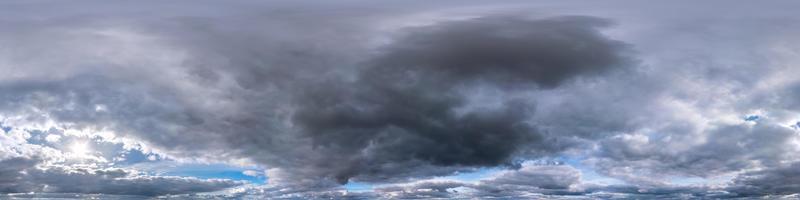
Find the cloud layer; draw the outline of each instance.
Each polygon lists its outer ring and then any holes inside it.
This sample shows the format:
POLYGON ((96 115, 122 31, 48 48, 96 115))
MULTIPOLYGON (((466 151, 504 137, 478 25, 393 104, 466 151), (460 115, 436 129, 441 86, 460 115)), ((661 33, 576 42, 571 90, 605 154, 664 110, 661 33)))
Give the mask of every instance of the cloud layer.
POLYGON ((160 196, 173 195, 177 198, 600 198, 711 198, 792 196, 800 192, 793 182, 798 173, 800 139, 797 66, 798 18, 783 1, 756 6, 766 12, 753 11, 739 1, 724 11, 714 1, 690 6, 681 2, 652 4, 618 1, 603 5, 533 2, 387 2, 386 6, 356 0, 314 5, 279 1, 261 2, 249 1, 188 3, 184 2, 130 2, 118 5, 92 1, 75 2, 0 2, 0 27, 14 27, 0 30, 0 193, 13 196, 31 192, 51 194, 160 196), (220 178, 206 174, 172 175, 158 168, 176 169, 188 164, 219 164, 238 171, 220 178), (245 183, 239 175, 265 179, 267 184, 245 183), (369 184, 369 191, 351 192, 352 184, 369 184), (482 177, 464 180, 463 174, 492 172, 482 177))

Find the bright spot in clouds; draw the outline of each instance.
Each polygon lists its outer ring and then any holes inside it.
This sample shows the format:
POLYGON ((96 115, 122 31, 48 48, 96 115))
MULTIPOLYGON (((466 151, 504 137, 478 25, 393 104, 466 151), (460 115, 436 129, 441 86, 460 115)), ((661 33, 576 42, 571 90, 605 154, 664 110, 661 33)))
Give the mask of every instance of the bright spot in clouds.
POLYGON ((245 170, 241 173, 248 176, 252 176, 254 177, 259 175, 259 173, 257 171, 253 170, 245 170))
POLYGON ((60 135, 51 134, 45 137, 45 139, 46 141, 51 143, 55 143, 60 141, 61 137, 60 135))

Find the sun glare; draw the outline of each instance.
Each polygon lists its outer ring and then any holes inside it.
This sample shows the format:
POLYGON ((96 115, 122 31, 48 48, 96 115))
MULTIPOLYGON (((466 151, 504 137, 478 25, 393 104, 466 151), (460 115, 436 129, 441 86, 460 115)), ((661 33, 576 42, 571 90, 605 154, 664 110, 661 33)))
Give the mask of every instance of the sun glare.
POLYGON ((83 142, 75 142, 77 143, 73 143, 70 147, 70 151, 74 154, 83 157, 83 156, 87 156, 90 152, 90 149, 87 143, 83 142))

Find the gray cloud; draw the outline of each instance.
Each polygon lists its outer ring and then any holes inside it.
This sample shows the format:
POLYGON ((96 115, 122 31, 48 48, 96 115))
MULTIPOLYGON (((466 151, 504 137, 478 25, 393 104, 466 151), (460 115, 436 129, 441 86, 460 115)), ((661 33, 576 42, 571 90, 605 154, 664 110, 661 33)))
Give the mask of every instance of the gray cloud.
MULTIPOLYGON (((46 115, 61 121, 75 123, 78 127, 101 125, 115 128, 121 135, 138 139, 176 157, 205 157, 221 160, 226 155, 253 159, 264 164, 293 170, 294 175, 333 178, 342 183, 355 176, 372 181, 444 174, 460 167, 510 165, 513 156, 524 151, 539 154, 556 153, 567 146, 539 133, 527 120, 533 112, 530 98, 497 99, 499 106, 492 108, 470 109, 468 99, 477 87, 504 93, 513 88, 552 88, 582 75, 593 75, 626 65, 623 43, 608 39, 597 31, 609 23, 605 20, 588 17, 566 17, 535 19, 508 15, 442 22, 427 26, 404 29, 389 44, 377 47, 378 53, 369 53, 365 47, 347 50, 361 53, 361 58, 341 61, 336 59, 353 57, 334 49, 345 44, 316 38, 329 35, 306 35, 307 38, 285 35, 304 27, 282 21, 270 25, 288 26, 286 33, 273 30, 232 30, 221 21, 198 21, 190 18, 174 21, 179 29, 161 28, 163 24, 144 25, 144 30, 159 28, 160 34, 146 41, 164 41, 166 49, 188 49, 197 60, 178 62, 164 74, 152 76, 151 67, 119 66, 131 74, 120 74, 113 69, 102 69, 92 72, 78 70, 77 75, 58 80, 20 81, 2 86, 6 110, 27 113, 20 104, 33 104, 46 115), (186 85, 163 86, 171 79, 170 73, 187 74, 186 85), (328 69, 326 65, 344 65, 355 64, 354 68, 328 69), (238 38, 254 33, 266 33, 247 41, 238 38), (340 76, 336 73, 353 70, 355 77, 340 76), (322 41, 317 47, 309 46, 307 39, 322 41), (101 112, 96 109, 97 105, 106 108, 101 112), (200 32, 185 32, 194 29, 204 30, 200 32)), ((335 26, 366 29, 337 22, 322 22, 321 27, 335 26)), ((365 43, 344 36, 343 41, 365 43)), ((115 38, 112 31, 110 41, 131 39, 115 38)), ((341 28, 346 33, 358 31, 341 28)))
POLYGON ((299 100, 293 120, 314 142, 317 148, 322 148, 337 160, 347 160, 343 165, 348 171, 336 172, 337 179, 345 183, 347 178, 361 174, 398 174, 393 166, 403 166, 406 161, 421 161, 413 165, 428 164, 443 166, 493 166, 510 162, 511 156, 524 147, 531 151, 556 152, 563 147, 548 143, 548 139, 526 121, 532 113, 529 99, 501 99, 499 108, 472 110, 461 113, 457 110, 468 105, 465 100, 472 87, 483 84, 493 89, 501 89, 509 86, 550 88, 579 75, 597 73, 624 66, 623 44, 607 39, 596 31, 597 26, 604 25, 602 20, 586 17, 570 17, 536 20, 512 17, 486 17, 438 24, 415 29, 383 48, 381 55, 368 61, 369 65, 359 73, 352 83, 325 82, 336 87, 316 87, 303 93, 299 100))
POLYGON ((522 185, 545 189, 567 189, 571 186, 580 182, 580 172, 568 166, 534 166, 532 167, 526 167, 510 173, 502 174, 491 180, 483 182, 484 184, 493 185, 522 185))
POLYGON ((52 165, 46 166, 37 166, 41 161, 35 158, 16 157, 0 161, 2 165, 0 180, 0 192, 7 193, 24 193, 33 192, 56 193, 81 193, 90 194, 97 193, 119 195, 156 196, 172 194, 180 194, 216 191, 243 184, 236 181, 216 179, 204 180, 191 177, 153 176, 137 174, 121 169, 104 169, 96 168, 52 165))
POLYGON ((743 196, 787 195, 800 193, 800 163, 792 163, 788 165, 744 173, 734 179, 734 184, 728 188, 728 191, 743 196))
MULTIPOLYGON (((89 1, 85 3, 44 5, 1 2, 0 25, 12 29, 0 29, 0 47, 0 63, 0 119, 3 129, 19 128, 102 129, 169 160, 234 163, 247 162, 269 170, 269 187, 241 195, 294 198, 376 198, 394 192, 406 198, 462 197, 453 190, 471 189, 477 197, 517 198, 600 197, 723 198, 718 186, 675 186, 676 179, 695 178, 705 181, 737 176, 725 190, 743 196, 788 195, 798 192, 790 185, 769 184, 794 173, 785 163, 797 162, 797 80, 796 17, 788 2, 744 6, 738 2, 725 2, 731 8, 719 9, 715 1, 700 4, 615 2, 590 6, 568 2, 540 4, 527 2, 491 3, 465 2, 456 9, 449 3, 390 2, 391 6, 362 2, 327 3, 313 6, 289 2, 257 2, 205 3, 189 6, 183 3, 139 2, 115 6, 89 1), (575 169, 564 167, 526 168, 476 183, 450 182, 391 187, 365 194, 342 193, 339 184, 354 180, 371 183, 397 183, 491 167, 515 169, 521 161, 543 157, 571 157, 600 175, 622 180, 625 184, 608 186, 583 183, 575 169), (759 116, 746 122, 744 117, 759 116)), ((66 166, 42 170, 35 167, 39 162, 14 157, 0 165, 0 186, 7 192, 41 191, 42 184, 61 185, 59 192, 161 195, 215 190, 236 184, 171 177, 157 178, 106 170, 82 171, 66 166), (46 176, 70 181, 93 180, 109 187, 75 188, 46 176), (175 191, 155 186, 163 183, 179 186, 175 191), (140 189, 124 190, 121 185, 132 185, 140 189), (29 181, 24 184, 12 181, 20 177, 29 181)), ((0 158, 21 154, 2 144, 0 158)), ((45 142, 41 137, 26 142, 45 142)))
POLYGON ((377 66, 367 75, 377 81, 387 81, 380 78, 391 78, 386 73, 393 75, 407 73, 423 76, 432 75, 446 85, 472 80, 481 80, 498 85, 534 84, 547 88, 558 86, 562 82, 578 75, 595 74, 626 65, 623 55, 626 46, 621 42, 608 39, 600 34, 598 29, 610 25, 609 21, 591 17, 559 17, 546 19, 532 20, 514 16, 490 16, 459 22, 447 22, 427 27, 413 28, 383 50, 383 55, 373 61, 377 66))
POLYGON ((362 193, 361 196, 377 196, 384 199, 396 199, 469 198, 518 199, 536 199, 540 198, 557 199, 594 199, 599 198, 608 199, 653 198, 681 199, 688 198, 729 198, 737 196, 707 187, 697 186, 642 187, 630 185, 599 185, 583 182, 581 173, 577 169, 563 165, 528 165, 516 170, 506 171, 497 176, 483 179, 475 183, 447 180, 437 180, 423 181, 410 184, 380 187, 373 192, 362 193))
MULTIPOLYGON (((709 177, 742 169, 747 169, 759 166, 778 166, 781 161, 789 159, 792 149, 790 140, 797 133, 788 127, 770 125, 765 122, 753 125, 723 126, 709 132, 708 141, 701 144, 684 149, 677 153, 675 148, 660 148, 669 145, 669 141, 657 140, 643 136, 627 136, 617 137, 603 141, 600 155, 590 160, 597 166, 599 171, 616 176, 629 181, 647 185, 663 185, 662 178, 672 175, 694 177, 709 177), (638 166, 632 170, 629 166, 638 166)), ((672 136, 679 136, 678 132, 672 136)))

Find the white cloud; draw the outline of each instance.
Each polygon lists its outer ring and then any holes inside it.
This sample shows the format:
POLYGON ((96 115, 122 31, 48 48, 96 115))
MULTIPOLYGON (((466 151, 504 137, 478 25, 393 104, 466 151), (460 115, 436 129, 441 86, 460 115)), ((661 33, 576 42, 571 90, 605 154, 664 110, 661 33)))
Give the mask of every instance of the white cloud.
POLYGON ((246 170, 242 171, 242 174, 249 176, 251 176, 255 177, 260 175, 261 174, 257 171, 253 170, 246 170))
POLYGON ((50 135, 46 136, 45 140, 48 142, 52 143, 56 143, 60 141, 61 137, 60 135, 52 134, 48 134, 50 135))

